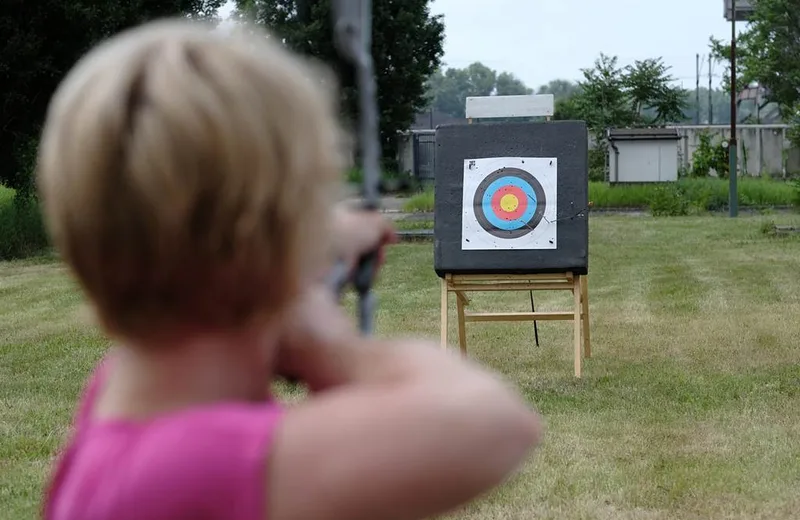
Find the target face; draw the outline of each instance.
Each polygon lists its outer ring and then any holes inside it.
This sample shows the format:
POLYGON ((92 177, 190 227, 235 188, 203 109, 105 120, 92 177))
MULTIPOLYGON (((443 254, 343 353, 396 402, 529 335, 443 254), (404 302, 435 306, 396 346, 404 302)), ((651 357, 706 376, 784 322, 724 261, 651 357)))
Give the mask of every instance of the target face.
POLYGON ((556 249, 557 225, 555 216, 556 200, 557 163, 555 158, 492 158, 488 159, 467 159, 464 165, 464 202, 462 224, 462 249, 556 249))
POLYGON ((477 221, 486 232, 500 238, 517 238, 529 234, 542 220, 547 203, 543 187, 529 172, 512 167, 498 169, 487 176, 476 188, 473 203, 477 221))

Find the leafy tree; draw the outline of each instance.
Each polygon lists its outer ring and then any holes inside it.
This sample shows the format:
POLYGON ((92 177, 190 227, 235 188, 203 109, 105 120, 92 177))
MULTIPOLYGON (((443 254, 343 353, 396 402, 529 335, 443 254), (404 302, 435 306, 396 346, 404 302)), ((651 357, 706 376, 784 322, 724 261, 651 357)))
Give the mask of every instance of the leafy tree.
POLYGON ((532 89, 528 88, 522 81, 513 74, 508 72, 502 72, 497 77, 495 85, 495 91, 496 95, 504 96, 507 95, 528 95, 533 93, 532 89))
POLYGON ((467 97, 475 96, 502 95, 520 95, 531 94, 532 90, 513 74, 506 72, 498 73, 480 62, 476 62, 463 69, 453 68, 435 71, 428 80, 428 96, 434 109, 451 116, 461 118, 465 117, 465 102, 467 97))
POLYGON ((0 104, 0 182, 15 188, 22 194, 30 193, 32 186, 30 171, 35 153, 37 139, 50 97, 65 74, 85 52, 97 42, 125 29, 155 18, 184 15, 199 18, 213 18, 224 0, 3 0, 0 4, 0 34, 4 35, 0 48, 0 89, 3 93, 3 100, 0 104))
POLYGON ((579 92, 580 88, 578 84, 572 81, 563 79, 550 80, 546 85, 541 85, 537 90, 537 94, 552 94, 557 103, 561 100, 566 100, 579 92))
POLYGON ((636 120, 636 114, 632 104, 632 97, 626 90, 626 84, 624 70, 617 65, 618 58, 601 54, 595 62, 594 67, 582 70, 583 80, 579 81, 580 91, 574 98, 575 106, 582 119, 586 121, 587 125, 601 137, 606 128, 613 126, 629 126, 634 124, 636 120))
POLYGON ((684 112, 688 106, 688 94, 684 89, 672 85, 673 79, 660 58, 637 61, 632 65, 619 67, 617 58, 601 54, 592 68, 582 70, 583 80, 578 82, 579 92, 573 97, 575 110, 598 137, 602 136, 608 127, 641 126, 657 126, 685 120, 684 112))
MULTIPOLYGON (((800 112, 800 0, 759 0, 755 5, 753 16, 746 28, 737 38, 737 87, 754 83, 766 87, 767 91, 766 101, 776 103, 784 117, 794 128, 793 133, 795 143, 800 144, 800 122, 797 117, 800 112)), ((727 72, 724 82, 725 89, 730 92, 730 44, 712 38, 710 47, 713 55, 721 62, 727 64, 727 72)))
POLYGON ((454 117, 465 117, 465 98, 471 96, 487 96, 493 92, 497 78, 495 71, 478 62, 462 69, 450 68, 444 70, 438 69, 430 77, 427 84, 427 96, 434 109, 454 117))
POLYGON ((555 100, 554 115, 553 119, 558 120, 583 120, 583 113, 580 108, 575 96, 559 98, 555 100))
POLYGON ((647 124, 662 124, 681 120, 685 117, 683 112, 686 107, 686 90, 670 85, 674 79, 669 74, 669 68, 659 58, 636 61, 634 65, 626 67, 623 80, 626 91, 630 95, 637 121, 647 124), (643 113, 645 109, 654 111, 653 115, 648 117, 643 113))
MULTIPOLYGON (((373 20, 372 53, 376 68, 381 137, 384 159, 391 163, 396 155, 397 143, 396 135, 410 126, 418 113, 429 103, 426 94, 427 80, 439 66, 443 51, 444 27, 441 15, 430 15, 430 0, 373 0, 373 20)), ((343 109, 346 117, 355 122, 358 112, 358 95, 354 68, 338 54, 334 42, 331 0, 237 0, 238 11, 244 16, 268 28, 288 46, 298 52, 315 57, 330 66, 338 76, 343 98, 343 109)))

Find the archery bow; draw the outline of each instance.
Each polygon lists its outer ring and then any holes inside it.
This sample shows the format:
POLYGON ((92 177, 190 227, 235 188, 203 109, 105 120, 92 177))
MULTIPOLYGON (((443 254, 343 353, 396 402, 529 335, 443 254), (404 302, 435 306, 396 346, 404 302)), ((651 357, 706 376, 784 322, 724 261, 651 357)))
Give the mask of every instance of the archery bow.
MULTIPOLYGON (((376 211, 380 208, 378 191, 380 164, 380 149, 378 119, 377 90, 371 48, 372 24, 372 0, 332 0, 332 8, 335 43, 340 54, 355 67, 359 99, 359 109, 360 151, 363 180, 363 205, 365 210, 376 211)), ((374 251, 361 258, 354 274, 351 280, 359 299, 359 323, 362 333, 371 334, 374 327, 375 298, 372 289, 379 251, 374 251)))

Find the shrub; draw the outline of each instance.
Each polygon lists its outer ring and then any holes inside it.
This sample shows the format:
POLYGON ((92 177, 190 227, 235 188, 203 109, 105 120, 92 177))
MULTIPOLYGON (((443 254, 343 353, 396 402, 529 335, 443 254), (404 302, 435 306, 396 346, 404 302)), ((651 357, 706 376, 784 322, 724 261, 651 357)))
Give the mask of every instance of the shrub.
POLYGON ((699 135, 699 144, 692 156, 692 165, 689 176, 697 178, 709 176, 712 169, 716 172, 718 177, 723 179, 728 177, 729 169, 729 161, 727 149, 721 146, 721 143, 713 145, 711 135, 707 132, 701 132, 699 135))
POLYGON ((589 150, 588 155, 588 163, 589 171, 588 173, 589 181, 594 182, 603 182, 607 180, 606 172, 607 170, 607 146, 602 145, 589 150))
POLYGON ((0 260, 5 260, 21 258, 40 253, 48 247, 49 243, 42 217, 37 201, 33 196, 19 195, 10 190, 0 187, 0 260))
POLYGON ((651 196, 648 205, 653 216, 683 216, 688 215, 691 204, 684 191, 678 185, 662 185, 656 187, 651 196))

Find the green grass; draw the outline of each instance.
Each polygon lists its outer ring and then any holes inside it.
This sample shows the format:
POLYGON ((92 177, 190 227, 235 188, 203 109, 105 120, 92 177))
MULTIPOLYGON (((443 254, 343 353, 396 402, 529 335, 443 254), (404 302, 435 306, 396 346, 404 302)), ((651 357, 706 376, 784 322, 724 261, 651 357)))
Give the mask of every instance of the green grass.
MULTIPOLYGON (((775 239, 762 233, 767 217, 692 216, 680 219, 602 215, 591 219, 589 296, 594 357, 585 363, 583 380, 572 378, 571 327, 565 323, 540 324, 541 348, 534 347, 532 324, 468 324, 470 357, 507 377, 542 414, 547 426, 545 441, 517 476, 483 499, 448 517, 454 520, 527 519, 795 519, 800 505, 800 348, 800 237, 775 239)), ((4 518, 36 518, 43 482, 53 455, 64 437, 82 382, 106 348, 106 341, 80 319, 80 297, 59 263, 51 257, 0 263, 0 435, 0 508, 4 518)), ((420 335, 439 338, 439 283, 432 269, 432 245, 400 244, 390 250, 378 291, 377 331, 384 336, 420 335)), ((526 310, 528 294, 477 294, 472 304, 476 310, 526 310)), ((537 294, 537 310, 559 310, 570 304, 568 294, 537 294)), ((776 223, 800 225, 799 216, 771 216, 776 223)), ((452 309, 450 338, 456 338, 455 313, 452 309)))
MULTIPOLYGON (((589 200, 593 203, 593 207, 600 209, 607 208, 619 209, 624 208, 648 208, 659 195, 659 189, 667 188, 679 190, 687 205, 697 210, 710 211, 722 209, 728 205, 728 181, 714 178, 704 179, 682 179, 677 182, 664 185, 612 185, 602 182, 589 182, 589 200)), ((774 180, 744 177, 738 180, 739 203, 742 207, 787 206, 800 203, 798 196, 800 189, 795 184, 774 180)), ((434 194, 431 188, 410 198, 403 207, 406 212, 433 212, 434 194)))
POLYGON ((426 230, 433 229, 434 225, 433 221, 429 219, 423 220, 402 219, 394 222, 394 227, 399 231, 409 231, 426 230))
MULTIPOLYGON (((766 179, 743 177, 738 180, 739 205, 744 206, 788 206, 794 204, 797 191, 792 183, 766 179)), ((659 186, 655 185, 614 185, 592 182, 589 187, 589 199, 597 208, 614 208, 647 207, 655 196, 659 186)), ((713 178, 703 179, 682 179, 672 185, 682 192, 688 203, 702 210, 717 210, 727 206, 729 198, 729 181, 713 178)))
POLYGON ((434 205, 434 191, 432 187, 429 187, 424 190, 412 196, 405 201, 402 210, 408 213, 423 212, 432 212, 434 205))

